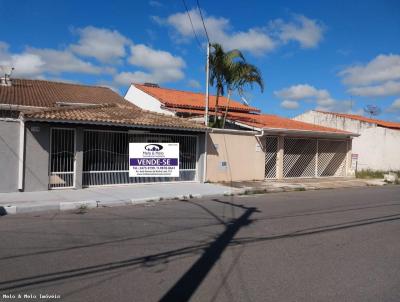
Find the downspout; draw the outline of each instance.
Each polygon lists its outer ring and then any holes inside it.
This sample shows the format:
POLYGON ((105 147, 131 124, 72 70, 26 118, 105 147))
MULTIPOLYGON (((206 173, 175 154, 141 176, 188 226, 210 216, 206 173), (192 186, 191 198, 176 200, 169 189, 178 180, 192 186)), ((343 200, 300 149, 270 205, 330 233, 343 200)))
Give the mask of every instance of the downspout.
POLYGON ((19 152, 18 157, 19 161, 18 166, 18 190, 22 192, 24 188, 23 184, 24 174, 24 161, 25 141, 25 121, 23 117, 24 116, 20 116, 20 120, 19 139, 19 152))
POLYGON ((261 129, 261 133, 259 134, 255 134, 255 137, 260 137, 264 136, 264 129, 261 129))

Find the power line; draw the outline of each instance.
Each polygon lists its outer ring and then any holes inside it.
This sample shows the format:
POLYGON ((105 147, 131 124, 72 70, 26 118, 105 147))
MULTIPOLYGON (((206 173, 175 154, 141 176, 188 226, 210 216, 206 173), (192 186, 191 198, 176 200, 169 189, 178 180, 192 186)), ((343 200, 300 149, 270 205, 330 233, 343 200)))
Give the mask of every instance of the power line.
POLYGON ((200 42, 195 30, 190 14, 185 0, 182 0, 183 3, 186 10, 186 12, 190 21, 190 22, 192 29, 193 32, 196 40, 200 48, 200 49, 204 50, 203 49, 200 42))
POLYGON ((207 30, 205 24, 202 13, 199 2, 199 0, 197 0, 197 6, 199 11, 203 26, 207 39, 208 43, 210 43, 210 41, 207 30))

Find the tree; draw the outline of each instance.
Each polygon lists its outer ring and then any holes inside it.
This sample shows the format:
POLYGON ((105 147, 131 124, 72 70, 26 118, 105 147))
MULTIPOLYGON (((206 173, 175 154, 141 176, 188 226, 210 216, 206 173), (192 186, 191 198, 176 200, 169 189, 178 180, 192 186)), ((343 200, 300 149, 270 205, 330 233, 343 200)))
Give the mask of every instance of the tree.
POLYGON ((211 45, 213 50, 210 55, 210 83, 213 87, 215 85, 217 90, 216 97, 214 122, 213 127, 221 127, 218 118, 219 97, 224 95, 225 90, 228 90, 228 101, 226 105, 223 123, 224 127, 227 113, 229 108, 230 96, 232 92, 236 90, 240 94, 242 94, 246 86, 250 86, 252 89, 254 84, 258 84, 263 92, 264 85, 261 73, 256 66, 247 63, 242 53, 237 49, 226 52, 220 44, 215 43, 211 45))
POLYGON ((209 58, 210 62, 210 85, 216 86, 216 96, 215 107, 214 126, 218 126, 218 117, 219 97, 224 95, 225 90, 225 86, 227 85, 230 72, 234 63, 238 61, 244 61, 244 57, 240 51, 235 49, 227 52, 225 52, 222 46, 217 43, 211 44, 212 51, 209 58))
POLYGON ((229 106, 230 101, 230 97, 233 91, 237 90, 240 96, 242 95, 247 85, 252 89, 255 83, 260 87, 262 93, 264 89, 264 84, 261 73, 257 67, 244 61, 235 62, 231 65, 230 70, 228 74, 226 79, 228 92, 228 101, 226 105, 223 122, 223 128, 224 128, 229 106))

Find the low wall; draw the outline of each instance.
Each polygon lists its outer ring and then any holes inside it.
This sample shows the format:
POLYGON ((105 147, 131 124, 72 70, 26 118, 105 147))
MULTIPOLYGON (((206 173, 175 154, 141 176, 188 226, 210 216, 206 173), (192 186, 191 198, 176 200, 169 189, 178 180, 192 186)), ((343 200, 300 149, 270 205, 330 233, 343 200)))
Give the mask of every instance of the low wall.
POLYGON ((207 145, 207 180, 213 182, 228 181, 260 180, 264 179, 265 169, 265 156, 264 147, 261 141, 251 133, 247 134, 243 133, 237 133, 228 132, 224 133, 209 133, 207 145))
POLYGON ((361 136, 353 139, 353 153, 358 154, 358 170, 367 169, 389 171, 391 170, 396 171, 400 171, 400 131, 379 127, 372 127, 374 128, 365 129, 361 132, 361 136))

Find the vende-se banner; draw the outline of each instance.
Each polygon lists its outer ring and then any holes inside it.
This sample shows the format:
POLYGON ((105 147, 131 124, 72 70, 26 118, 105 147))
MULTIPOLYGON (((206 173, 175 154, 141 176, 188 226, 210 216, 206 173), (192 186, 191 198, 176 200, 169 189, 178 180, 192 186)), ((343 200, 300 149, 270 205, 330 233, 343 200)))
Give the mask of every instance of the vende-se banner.
POLYGON ((129 143, 129 177, 179 177, 179 143, 129 143))

